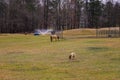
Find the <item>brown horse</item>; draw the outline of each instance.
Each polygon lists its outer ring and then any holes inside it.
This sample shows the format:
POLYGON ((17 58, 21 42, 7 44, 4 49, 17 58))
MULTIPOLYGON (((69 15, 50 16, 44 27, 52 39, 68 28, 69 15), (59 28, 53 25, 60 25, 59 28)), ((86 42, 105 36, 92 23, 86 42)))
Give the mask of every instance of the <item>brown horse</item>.
POLYGON ((59 36, 54 34, 55 35, 51 35, 50 38, 51 42, 52 42, 54 38, 55 42, 57 40, 59 40, 59 36))

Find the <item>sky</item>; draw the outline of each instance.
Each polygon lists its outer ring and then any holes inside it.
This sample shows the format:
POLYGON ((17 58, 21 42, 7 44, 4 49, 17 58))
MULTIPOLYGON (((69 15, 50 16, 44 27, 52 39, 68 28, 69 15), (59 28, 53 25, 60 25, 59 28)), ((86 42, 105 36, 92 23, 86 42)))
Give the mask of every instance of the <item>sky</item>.
MULTIPOLYGON (((120 2, 120 0, 113 0, 113 1, 117 2, 116 1, 120 2)), ((108 0, 104 0, 102 1, 106 1, 108 0)))
MULTIPOLYGON (((119 2, 120 4, 120 0, 112 0, 115 2, 119 2)), ((104 2, 109 1, 107 0, 101 0, 104 2)), ((8 2, 8 0, 6 0, 4 1, 8 2)), ((41 0, 40 0, 38 1, 43 1, 41 0)), ((60 1, 65 1, 63 0, 62 0, 60 1)), ((89 1, 90 0, 88 0, 88 1, 89 1)))

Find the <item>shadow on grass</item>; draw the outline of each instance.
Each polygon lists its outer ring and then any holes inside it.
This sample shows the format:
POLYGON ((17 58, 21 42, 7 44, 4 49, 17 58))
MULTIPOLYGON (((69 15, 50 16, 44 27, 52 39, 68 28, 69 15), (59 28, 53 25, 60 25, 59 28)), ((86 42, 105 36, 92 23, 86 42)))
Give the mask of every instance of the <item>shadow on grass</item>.
POLYGON ((12 71, 23 72, 30 71, 31 72, 32 71, 36 71, 34 72, 46 70, 49 68, 42 68, 34 66, 32 67, 25 68, 21 66, 22 67, 18 67, 10 70, 12 71))
POLYGON ((90 51, 96 51, 94 52, 101 51, 99 52, 103 51, 106 51, 111 50, 107 47, 88 47, 87 49, 90 51))
POLYGON ((118 58, 111 58, 112 61, 120 61, 120 57, 118 58))
POLYGON ((15 51, 13 52, 9 52, 6 54, 23 54, 25 52, 19 51, 15 51))

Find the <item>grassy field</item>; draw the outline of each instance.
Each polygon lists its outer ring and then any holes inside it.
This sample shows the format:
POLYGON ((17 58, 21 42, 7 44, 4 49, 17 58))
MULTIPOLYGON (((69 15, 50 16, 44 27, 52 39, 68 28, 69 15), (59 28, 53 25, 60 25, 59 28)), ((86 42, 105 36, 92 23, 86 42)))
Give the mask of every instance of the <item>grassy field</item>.
MULTIPOLYGON (((1 34, 0 37, 0 80, 120 80, 120 38, 82 38, 66 39, 68 38, 58 41, 54 42, 50 42, 49 37, 48 35, 40 36, 27 35, 19 34, 1 34), (76 54, 76 59, 72 61, 68 60, 68 56, 71 52, 75 52, 76 54)), ((73 34, 65 32, 67 33, 66 34, 72 35, 73 34)))

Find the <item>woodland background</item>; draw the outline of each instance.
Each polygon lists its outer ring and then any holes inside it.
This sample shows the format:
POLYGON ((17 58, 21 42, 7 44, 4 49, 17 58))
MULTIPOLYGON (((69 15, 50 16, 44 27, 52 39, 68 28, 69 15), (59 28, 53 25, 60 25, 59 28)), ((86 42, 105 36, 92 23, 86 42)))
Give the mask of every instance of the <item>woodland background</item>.
POLYGON ((120 26, 120 3, 113 0, 106 0, 106 2, 105 2, 101 0, 0 0, 0 33, 16 33, 33 32, 35 28, 36 29, 47 29, 64 30, 80 28, 95 28, 112 27, 120 26))

